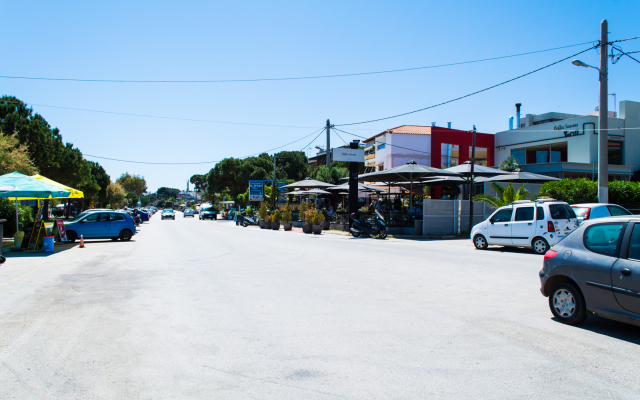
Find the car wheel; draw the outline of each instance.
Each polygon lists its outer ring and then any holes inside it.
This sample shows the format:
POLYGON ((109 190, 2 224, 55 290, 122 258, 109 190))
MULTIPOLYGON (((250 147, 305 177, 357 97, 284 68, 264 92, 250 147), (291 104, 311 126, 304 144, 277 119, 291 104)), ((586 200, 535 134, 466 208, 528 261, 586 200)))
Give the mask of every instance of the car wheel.
POLYGON ((383 229, 379 232, 378 237, 378 238, 382 239, 386 239, 388 233, 386 229, 383 229))
POLYGON ((126 229, 120 232, 119 238, 123 241, 128 241, 130 240, 132 236, 132 232, 130 230, 126 229))
POLYGON ((247 221, 243 221, 242 224, 243 227, 247 227, 249 225, 247 221))
POLYGON ((578 288, 573 284, 568 282, 562 282, 555 285, 552 289, 549 298, 549 305, 552 313, 557 320, 565 324, 574 325, 581 323, 587 317, 585 302, 582 294, 578 288))
POLYGON ((539 237, 536 237, 532 242, 532 247, 534 251, 538 254, 543 255, 549 250, 549 245, 547 241, 543 238, 539 237))
POLYGON ((481 236, 480 234, 475 236, 473 241, 475 248, 481 250, 485 250, 488 248, 488 244, 486 239, 482 234, 481 236))
POLYGON ((68 231, 66 234, 68 242, 73 243, 77 240, 77 235, 76 233, 72 231, 68 231))

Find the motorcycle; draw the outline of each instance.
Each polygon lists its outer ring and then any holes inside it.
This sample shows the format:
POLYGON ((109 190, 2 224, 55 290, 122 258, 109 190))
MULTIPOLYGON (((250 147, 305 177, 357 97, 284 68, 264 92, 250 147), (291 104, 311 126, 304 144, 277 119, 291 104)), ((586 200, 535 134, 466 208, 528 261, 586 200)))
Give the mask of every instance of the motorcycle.
POLYGON ((242 216, 242 220, 241 223, 243 227, 246 227, 250 225, 258 225, 258 224, 254 217, 248 216, 246 216, 246 213, 242 213, 241 216, 242 216))
POLYGON ((387 233, 388 229, 381 214, 377 210, 375 211, 376 217, 372 224, 367 223, 356 218, 356 213, 352 213, 350 218, 354 219, 350 229, 351 234, 355 237, 359 237, 361 235, 365 235, 378 236, 378 238, 383 239, 387 238, 387 233))

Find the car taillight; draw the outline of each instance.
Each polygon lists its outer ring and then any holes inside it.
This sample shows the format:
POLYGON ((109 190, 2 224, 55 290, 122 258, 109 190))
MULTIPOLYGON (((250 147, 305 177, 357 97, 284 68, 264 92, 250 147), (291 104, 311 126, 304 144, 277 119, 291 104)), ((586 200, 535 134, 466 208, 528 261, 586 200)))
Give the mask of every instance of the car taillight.
POLYGON ((548 229, 547 227, 548 231, 548 232, 552 233, 555 232, 555 228, 553 223, 552 221, 548 221, 548 225, 547 223, 548 229))
POLYGON ((549 250, 545 253, 544 257, 544 261, 545 260, 555 257, 558 253, 558 252, 553 250, 549 250))
POLYGON ((588 220, 590 216, 590 214, 591 208, 587 208, 584 215, 583 220, 588 220))

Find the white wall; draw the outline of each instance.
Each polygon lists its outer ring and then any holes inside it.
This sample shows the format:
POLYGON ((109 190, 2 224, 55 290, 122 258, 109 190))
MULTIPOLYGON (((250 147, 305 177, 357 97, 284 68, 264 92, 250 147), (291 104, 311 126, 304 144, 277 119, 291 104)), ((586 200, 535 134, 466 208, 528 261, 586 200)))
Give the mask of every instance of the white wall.
POLYGON ((391 154, 390 161, 393 167, 401 166, 412 160, 421 165, 431 166, 431 154, 424 154, 431 152, 431 135, 419 135, 399 134, 395 133, 393 134, 387 135, 390 144, 401 147, 388 146, 391 154))

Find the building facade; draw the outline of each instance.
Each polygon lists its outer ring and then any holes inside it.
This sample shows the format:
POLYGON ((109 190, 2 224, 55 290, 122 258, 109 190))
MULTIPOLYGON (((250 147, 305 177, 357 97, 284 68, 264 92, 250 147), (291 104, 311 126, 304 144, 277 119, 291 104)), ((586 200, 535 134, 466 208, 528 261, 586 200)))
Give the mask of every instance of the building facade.
MULTIPOLYGON (((598 149, 598 112, 579 115, 550 112, 545 114, 527 114, 523 120, 516 124, 517 128, 496 133, 495 138, 495 163, 496 167, 512 154, 526 171, 561 178, 584 178, 597 179, 598 149)), ((631 101, 621 101, 619 105, 619 115, 613 112, 609 112, 608 125, 608 133, 609 180, 628 180, 632 174, 640 168, 640 103, 631 101)))
MULTIPOLYGON (((472 132, 434 126, 402 125, 379 133, 364 141, 365 147, 365 172, 379 171, 403 165, 410 161, 414 161, 418 164, 439 168, 446 168, 455 166, 471 159, 472 145, 472 132)), ((476 151, 475 156, 476 164, 485 165, 494 165, 494 135, 477 132, 476 137, 476 151)))

